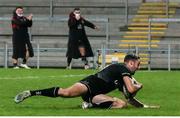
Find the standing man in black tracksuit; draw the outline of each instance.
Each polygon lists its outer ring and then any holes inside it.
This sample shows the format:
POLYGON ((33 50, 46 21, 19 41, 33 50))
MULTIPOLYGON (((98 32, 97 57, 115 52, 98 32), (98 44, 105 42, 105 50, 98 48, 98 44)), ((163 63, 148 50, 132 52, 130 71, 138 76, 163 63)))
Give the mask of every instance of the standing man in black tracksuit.
POLYGON ((69 34, 68 47, 66 55, 67 59, 67 69, 71 69, 71 62, 73 58, 76 59, 81 58, 84 63, 84 68, 87 69, 89 68, 88 61, 87 62, 87 57, 93 57, 93 52, 91 48, 91 46, 88 40, 85 30, 85 26, 89 27, 93 29, 99 29, 95 25, 87 20, 81 16, 80 10, 79 8, 75 8, 69 15, 68 25, 69 29, 69 34))
POLYGON ((23 14, 23 8, 21 7, 16 7, 16 8, 13 12, 13 16, 11 21, 12 25, 13 34, 12 38, 13 50, 13 56, 12 54, 13 61, 13 65, 16 70, 17 68, 18 70, 19 66, 27 69, 29 69, 31 68, 27 66, 27 61, 29 57, 34 57, 33 48, 29 39, 28 28, 32 26, 32 19, 33 15, 31 14, 27 17, 26 18, 23 14), (22 58, 23 59, 23 63, 18 66, 18 58, 22 58))

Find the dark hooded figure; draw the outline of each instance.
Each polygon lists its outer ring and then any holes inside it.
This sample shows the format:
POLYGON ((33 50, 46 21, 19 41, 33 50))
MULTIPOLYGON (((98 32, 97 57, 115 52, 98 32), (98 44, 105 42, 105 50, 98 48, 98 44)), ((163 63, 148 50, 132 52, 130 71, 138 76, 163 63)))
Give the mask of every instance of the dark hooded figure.
POLYGON ((92 50, 85 31, 85 26, 89 27, 93 29, 98 29, 94 24, 86 20, 82 17, 81 17, 80 13, 80 9, 79 8, 75 8, 69 15, 68 25, 69 27, 69 32, 68 49, 66 54, 67 60, 67 69, 71 69, 71 64, 72 58, 76 59, 81 58, 84 63, 84 68, 87 69, 89 68, 88 62, 86 58, 87 57, 93 57, 93 52, 92 50))
POLYGON ((13 12, 13 16, 11 21, 12 25, 13 34, 12 36, 13 52, 13 56, 12 54, 14 68, 17 69, 19 68, 18 63, 18 58, 22 58, 24 63, 20 64, 20 67, 27 68, 25 69, 29 69, 31 68, 26 65, 28 58, 29 57, 33 57, 34 55, 33 50, 29 37, 28 31, 28 27, 31 27, 32 25, 32 19, 33 15, 31 14, 27 17, 26 18, 23 14, 23 8, 21 7, 16 7, 16 8, 13 12))

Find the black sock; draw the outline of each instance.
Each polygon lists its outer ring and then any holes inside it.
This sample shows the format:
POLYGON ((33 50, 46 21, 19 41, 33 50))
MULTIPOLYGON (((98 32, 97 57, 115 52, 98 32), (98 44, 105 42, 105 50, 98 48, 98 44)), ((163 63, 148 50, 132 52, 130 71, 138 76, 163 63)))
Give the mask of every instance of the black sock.
POLYGON ((13 63, 13 66, 16 67, 17 65, 17 63, 13 63))
POLYGON ((23 59, 23 64, 26 64, 27 60, 25 59, 23 59))
POLYGON ((58 93, 59 87, 53 87, 51 88, 39 90, 35 90, 31 91, 30 90, 31 96, 37 96, 35 95, 40 96, 54 97, 58 97, 59 96, 58 93))
POLYGON ((113 101, 105 101, 107 102, 103 102, 99 104, 93 103, 93 107, 98 108, 111 108, 113 103, 113 101))
POLYGON ((88 65, 88 62, 86 57, 82 57, 82 61, 84 62, 84 65, 88 65))
POLYGON ((69 57, 68 56, 67 61, 68 66, 70 66, 72 60, 73 59, 69 57))

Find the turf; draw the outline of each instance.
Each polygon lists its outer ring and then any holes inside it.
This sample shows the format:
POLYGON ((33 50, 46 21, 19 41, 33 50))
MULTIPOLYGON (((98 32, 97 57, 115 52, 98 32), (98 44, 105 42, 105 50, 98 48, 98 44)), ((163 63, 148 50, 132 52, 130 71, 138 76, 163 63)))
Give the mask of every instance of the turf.
MULTIPOLYGON (((143 102, 147 104, 153 104, 162 106, 160 109, 141 109, 135 108, 129 105, 124 109, 111 109, 107 110, 97 109, 87 109, 85 110, 81 109, 81 97, 75 98, 59 98, 37 97, 33 97, 24 101, 24 102, 19 104, 15 104, 13 100, 15 95, 19 92, 29 89, 35 89, 46 88, 55 86, 66 87, 70 85, 88 75, 96 72, 98 70, 74 70, 52 69, 35 69, 27 70, 21 69, 17 70, 9 69, 0 69, 0 116, 180 116, 180 111, 179 113, 180 105, 180 101, 179 103, 180 97, 180 71, 174 71, 171 72, 167 71, 154 71, 150 72, 146 71, 140 71, 136 73, 134 77, 144 85, 142 90, 137 94, 137 98, 143 102)), ((121 93, 114 91, 108 95, 119 97, 124 99, 121 93)))

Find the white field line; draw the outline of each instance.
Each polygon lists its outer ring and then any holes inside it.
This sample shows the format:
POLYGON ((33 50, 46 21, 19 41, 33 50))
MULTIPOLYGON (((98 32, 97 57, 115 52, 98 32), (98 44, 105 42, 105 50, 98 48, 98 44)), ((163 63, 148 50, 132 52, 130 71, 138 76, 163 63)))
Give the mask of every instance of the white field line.
POLYGON ((0 80, 5 80, 5 79, 9 80, 7 79, 12 80, 25 79, 48 79, 61 78, 66 78, 79 77, 83 77, 88 76, 86 74, 72 75, 68 74, 70 75, 64 75, 60 76, 62 75, 56 76, 51 75, 53 76, 45 76, 47 77, 43 76, 26 76, 12 77, 7 77, 9 76, 5 77, 0 77, 0 80))
MULTIPOLYGON (((9 79, 10 81, 10 79, 14 80, 23 79, 47 79, 62 78, 68 78, 79 77, 83 77, 88 76, 86 74, 82 74, 76 75, 77 74, 71 75, 73 74, 69 74, 67 75, 62 75, 54 76, 52 75, 44 77, 45 76, 25 76, 13 77, 9 76, 11 77, 6 76, 8 77, 0 77, 0 80, 9 79)), ((151 73, 156 72, 154 73, 159 72, 166 72, 164 71, 156 71, 152 70, 154 71, 137 71, 137 73, 142 73, 153 72, 151 73)))

